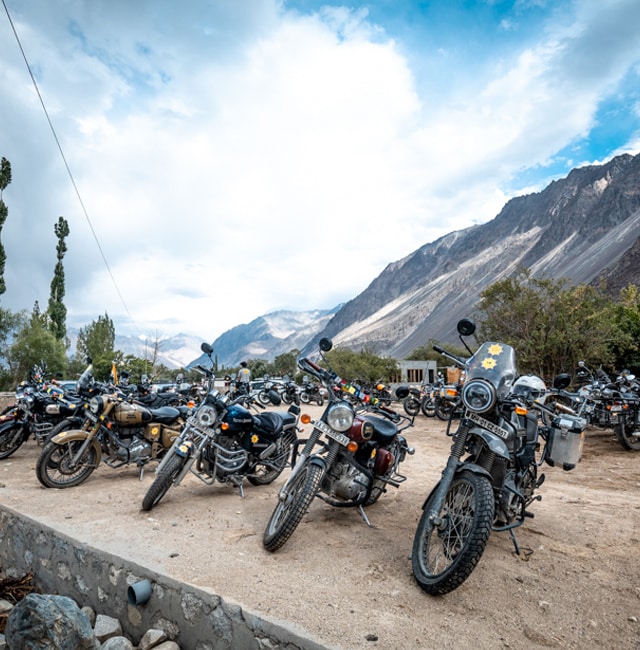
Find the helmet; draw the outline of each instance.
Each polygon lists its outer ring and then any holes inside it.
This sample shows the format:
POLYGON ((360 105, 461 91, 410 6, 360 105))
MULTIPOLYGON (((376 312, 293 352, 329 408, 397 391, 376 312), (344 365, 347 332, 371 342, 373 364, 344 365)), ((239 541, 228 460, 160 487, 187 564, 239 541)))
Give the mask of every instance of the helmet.
POLYGON ((546 391, 545 383, 538 377, 534 375, 525 375, 518 378, 514 384, 512 390, 512 394, 521 396, 527 399, 534 400, 543 396, 546 391))

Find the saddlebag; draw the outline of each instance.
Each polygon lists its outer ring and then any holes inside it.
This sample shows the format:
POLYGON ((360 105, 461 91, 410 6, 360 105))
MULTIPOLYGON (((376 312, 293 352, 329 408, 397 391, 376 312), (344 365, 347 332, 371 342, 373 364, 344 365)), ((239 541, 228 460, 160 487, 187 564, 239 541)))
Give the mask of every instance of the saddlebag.
POLYGON ((560 465, 565 470, 572 470, 580 460, 583 446, 586 423, 584 419, 577 417, 563 414, 555 417, 549 430, 546 454, 546 461, 550 466, 560 465))

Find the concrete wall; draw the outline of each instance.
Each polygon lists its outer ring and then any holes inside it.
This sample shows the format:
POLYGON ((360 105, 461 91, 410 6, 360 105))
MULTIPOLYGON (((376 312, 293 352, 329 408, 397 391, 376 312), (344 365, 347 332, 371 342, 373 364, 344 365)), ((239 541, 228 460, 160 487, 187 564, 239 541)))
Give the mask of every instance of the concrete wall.
POLYGON ((4 505, 0 505, 0 569, 4 573, 18 578, 32 572, 40 592, 68 596, 82 606, 88 605, 98 613, 119 619, 126 635, 137 643, 148 628, 162 629, 185 650, 327 650, 326 646, 306 637, 304 632, 284 622, 267 619, 211 592, 185 584, 75 540, 33 520, 4 505), (153 585, 152 595, 145 605, 130 605, 127 596, 129 586, 147 578, 153 585))

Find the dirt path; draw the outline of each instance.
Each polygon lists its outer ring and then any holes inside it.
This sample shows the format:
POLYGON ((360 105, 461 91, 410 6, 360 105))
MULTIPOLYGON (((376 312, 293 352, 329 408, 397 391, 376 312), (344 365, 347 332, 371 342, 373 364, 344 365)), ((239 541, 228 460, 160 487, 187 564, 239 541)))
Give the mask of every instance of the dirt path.
POLYGON ((31 440, 10 459, 0 462, 0 501, 64 532, 186 582, 214 589, 217 593, 277 619, 293 622, 327 645, 348 650, 394 650, 418 648, 597 648, 640 649, 640 453, 624 451, 610 431, 588 430, 582 462, 571 472, 545 467, 547 479, 540 492, 544 499, 534 507, 535 516, 516 532, 523 554, 517 556, 507 533, 493 534, 482 560, 470 578, 454 592, 436 599, 419 590, 412 577, 410 558, 413 537, 424 498, 438 478, 449 450, 443 422, 419 417, 407 436, 417 452, 403 464, 408 480, 398 489, 392 489, 367 511, 375 528, 368 528, 355 510, 331 508, 317 499, 288 543, 274 555, 262 549, 262 534, 285 474, 271 486, 246 486, 244 500, 232 487, 206 485, 189 476, 181 487, 170 490, 159 506, 147 514, 139 506, 154 474, 149 469, 141 482, 135 470, 112 470, 103 465, 84 485, 61 491, 41 488, 33 471, 39 450, 31 440))

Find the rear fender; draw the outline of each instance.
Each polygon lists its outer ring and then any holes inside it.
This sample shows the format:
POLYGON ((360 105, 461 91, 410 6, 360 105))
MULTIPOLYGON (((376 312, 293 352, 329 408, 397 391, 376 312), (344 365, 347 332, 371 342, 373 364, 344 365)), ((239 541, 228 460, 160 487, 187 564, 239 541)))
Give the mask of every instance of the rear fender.
MULTIPOLYGON (((50 442, 59 445, 63 445, 69 442, 76 441, 85 441, 88 437, 88 433, 83 430, 68 430, 57 434, 50 439, 50 442)), ((96 464, 98 465, 101 461, 101 448, 98 439, 95 437, 92 443, 96 453, 96 464)))

